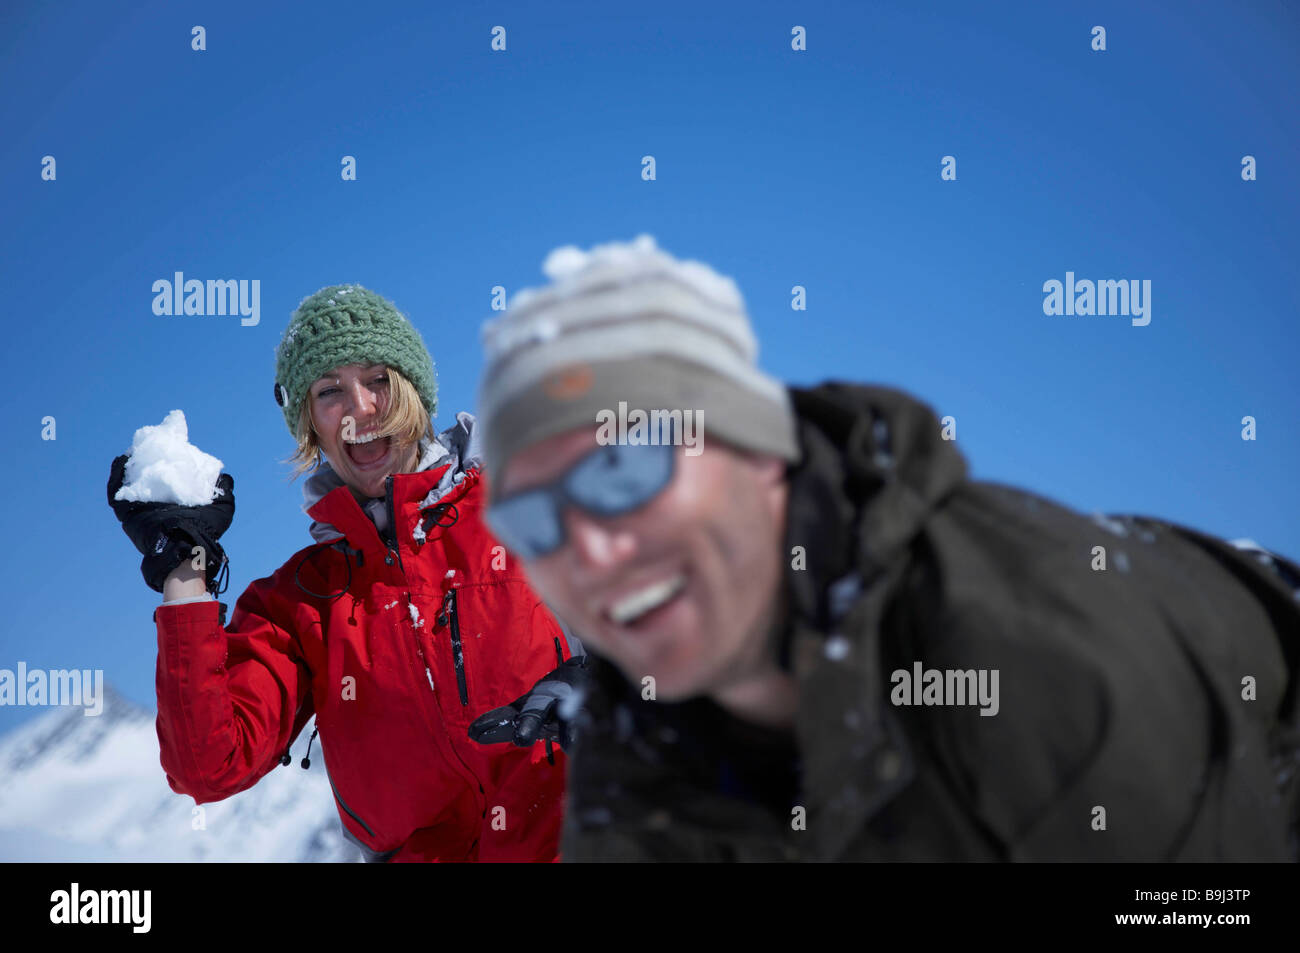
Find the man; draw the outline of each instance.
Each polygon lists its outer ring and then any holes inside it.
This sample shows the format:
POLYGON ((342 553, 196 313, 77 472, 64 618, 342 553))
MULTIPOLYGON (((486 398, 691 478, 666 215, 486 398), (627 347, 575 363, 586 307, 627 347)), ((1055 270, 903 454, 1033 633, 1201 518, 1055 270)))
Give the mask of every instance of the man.
POLYGON ((644 237, 631 244, 555 251, 545 266, 553 284, 522 293, 484 335, 489 359, 480 396, 493 497, 487 518, 548 605, 578 633, 593 656, 585 668, 567 664, 510 707, 481 717, 471 732, 485 742, 555 737, 573 743, 562 854, 566 860, 1273 860, 1296 859, 1300 566, 1150 518, 1088 518, 1030 493, 968 479, 965 462, 929 408, 896 390, 837 383, 788 390, 756 369, 756 345, 736 286, 699 263, 675 261, 644 237), (639 426, 657 408, 661 431, 639 426))

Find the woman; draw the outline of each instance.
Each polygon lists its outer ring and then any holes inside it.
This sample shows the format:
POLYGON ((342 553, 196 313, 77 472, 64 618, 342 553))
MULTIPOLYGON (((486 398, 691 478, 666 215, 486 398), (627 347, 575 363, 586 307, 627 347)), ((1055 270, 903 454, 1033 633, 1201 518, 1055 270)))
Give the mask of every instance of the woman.
POLYGON ((215 601, 217 577, 226 560, 217 539, 233 517, 233 478, 221 475, 217 500, 205 507, 113 502, 126 458, 114 462, 108 498, 145 559, 141 571, 165 599, 155 614, 159 643, 157 724, 163 765, 172 788, 204 804, 243 791, 289 757, 288 749, 313 713, 344 831, 372 860, 553 860, 557 857, 564 769, 561 751, 473 744, 466 734, 474 715, 509 703, 571 655, 566 636, 481 521, 486 492, 472 416, 458 413, 456 425, 435 436, 436 386, 432 361, 418 333, 390 302, 360 286, 333 286, 302 301, 277 348, 275 396, 298 443, 296 476, 317 463, 303 490, 315 544, 297 552, 271 576, 250 583, 223 630, 226 605, 215 601), (193 569, 192 547, 205 549, 206 568, 193 569))

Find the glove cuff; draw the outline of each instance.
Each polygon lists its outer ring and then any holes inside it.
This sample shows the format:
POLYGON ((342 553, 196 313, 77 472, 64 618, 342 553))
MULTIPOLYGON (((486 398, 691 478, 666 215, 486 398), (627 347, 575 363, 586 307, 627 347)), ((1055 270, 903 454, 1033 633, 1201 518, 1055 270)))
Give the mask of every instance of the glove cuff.
POLYGON ((204 550, 205 589, 214 596, 224 591, 224 587, 219 588, 223 575, 228 575, 228 561, 222 547, 216 540, 194 540, 188 531, 177 530, 166 536, 161 548, 144 556, 141 563, 142 576, 151 589, 163 594, 165 580, 181 563, 195 558, 194 547, 201 546, 204 550))

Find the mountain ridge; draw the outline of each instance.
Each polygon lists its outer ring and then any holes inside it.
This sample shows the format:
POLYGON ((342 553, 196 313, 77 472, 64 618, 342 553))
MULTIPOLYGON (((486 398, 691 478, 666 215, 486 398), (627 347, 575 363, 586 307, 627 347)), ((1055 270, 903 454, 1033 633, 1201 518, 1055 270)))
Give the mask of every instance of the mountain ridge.
POLYGON ((323 765, 312 771, 273 769, 252 788, 221 801, 197 806, 190 797, 172 792, 160 763, 154 713, 134 704, 105 682, 102 713, 88 717, 77 707, 54 708, 0 735, 0 861, 343 862, 359 861, 359 852, 344 837, 323 765))

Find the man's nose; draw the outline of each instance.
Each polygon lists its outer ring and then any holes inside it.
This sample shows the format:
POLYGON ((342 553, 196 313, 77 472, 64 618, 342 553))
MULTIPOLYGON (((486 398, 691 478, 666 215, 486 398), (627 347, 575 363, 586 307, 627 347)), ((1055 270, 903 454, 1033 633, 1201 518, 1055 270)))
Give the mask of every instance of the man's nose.
POLYGON ((570 552, 580 565, 588 569, 605 571, 616 568, 632 559, 637 551, 635 534, 614 525, 615 521, 596 518, 584 513, 575 506, 566 506, 564 515, 570 552))

